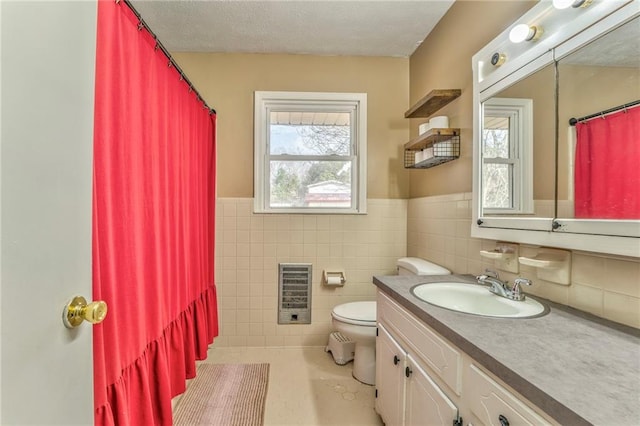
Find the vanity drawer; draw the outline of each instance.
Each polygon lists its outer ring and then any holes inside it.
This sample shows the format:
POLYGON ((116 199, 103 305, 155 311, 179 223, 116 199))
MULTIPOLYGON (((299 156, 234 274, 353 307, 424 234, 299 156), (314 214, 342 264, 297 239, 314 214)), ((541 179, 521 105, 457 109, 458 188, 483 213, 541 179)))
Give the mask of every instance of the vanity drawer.
POLYGON ((465 377, 465 395, 472 411, 484 425, 501 425, 500 417, 502 416, 512 425, 551 425, 522 402, 510 392, 484 373, 474 365, 469 365, 468 373, 465 377))
POLYGON ((383 323, 399 337, 414 355, 418 357, 436 373, 455 394, 460 395, 461 389, 462 356, 459 352, 411 314, 383 293, 378 291, 377 307, 378 321, 383 323))

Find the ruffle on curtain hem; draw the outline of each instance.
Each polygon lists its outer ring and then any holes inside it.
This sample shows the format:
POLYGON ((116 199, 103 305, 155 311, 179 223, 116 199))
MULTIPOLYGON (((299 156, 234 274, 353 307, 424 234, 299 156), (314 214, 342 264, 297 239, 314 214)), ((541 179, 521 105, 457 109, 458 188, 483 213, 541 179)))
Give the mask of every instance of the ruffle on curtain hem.
POLYGON ((135 426, 158 425, 172 425, 171 399, 186 390, 186 379, 193 379, 196 375, 195 361, 206 359, 208 346, 218 334, 216 291, 215 286, 211 286, 195 300, 172 322, 164 330, 163 334, 149 344, 139 358, 123 370, 119 379, 107 387, 107 404, 96 408, 95 417, 96 424, 101 425, 135 426), (131 423, 135 419, 142 423, 131 423))

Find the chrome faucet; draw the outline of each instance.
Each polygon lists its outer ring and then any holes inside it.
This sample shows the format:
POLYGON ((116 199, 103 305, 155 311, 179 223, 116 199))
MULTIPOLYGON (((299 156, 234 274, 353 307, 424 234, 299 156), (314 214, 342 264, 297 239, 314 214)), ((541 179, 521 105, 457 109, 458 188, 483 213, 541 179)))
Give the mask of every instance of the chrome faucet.
POLYGON ((525 296, 521 289, 521 285, 525 285, 530 286, 532 285, 532 281, 528 279, 522 278, 516 278, 512 287, 511 292, 511 300, 521 301, 525 299, 525 296))
POLYGON ((485 270, 485 275, 480 275, 476 277, 479 284, 487 284, 491 285, 489 291, 502 297, 508 298, 506 285, 507 283, 500 280, 498 272, 488 269, 485 270))
POLYGON ((499 296, 516 301, 524 301, 525 296, 521 289, 521 285, 531 285, 532 283, 530 280, 522 278, 515 279, 513 287, 509 289, 506 281, 500 280, 498 273, 495 271, 488 269, 485 271, 485 275, 480 275, 476 277, 479 284, 486 284, 490 285, 489 291, 499 296))

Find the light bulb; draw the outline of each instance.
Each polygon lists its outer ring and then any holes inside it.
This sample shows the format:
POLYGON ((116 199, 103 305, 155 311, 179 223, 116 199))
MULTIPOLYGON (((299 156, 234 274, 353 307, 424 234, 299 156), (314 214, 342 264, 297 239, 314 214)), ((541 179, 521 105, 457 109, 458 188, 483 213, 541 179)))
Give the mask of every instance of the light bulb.
POLYGON ((592 3, 592 0, 553 0, 553 6, 557 9, 565 9, 570 7, 575 8, 580 8, 578 7, 584 8, 588 6, 592 3))
POLYGON ((574 0, 553 0, 553 4, 554 8, 559 9, 564 9, 568 8, 572 6, 574 2, 574 0))
POLYGON ((524 41, 528 41, 533 39, 536 33, 537 28, 534 26, 530 26, 526 24, 518 24, 510 31, 509 36, 510 41, 514 43, 519 43, 524 41))

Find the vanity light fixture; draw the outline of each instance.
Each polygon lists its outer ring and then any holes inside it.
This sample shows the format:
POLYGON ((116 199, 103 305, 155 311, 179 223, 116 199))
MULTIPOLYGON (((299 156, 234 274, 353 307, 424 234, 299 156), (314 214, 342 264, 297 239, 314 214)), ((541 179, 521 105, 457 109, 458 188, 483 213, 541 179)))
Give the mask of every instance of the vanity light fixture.
POLYGON ((565 9, 570 7, 574 8, 578 8, 580 7, 584 8, 589 6, 592 2, 592 0, 553 0, 553 6, 557 9, 565 9))
POLYGON ((543 31, 541 27, 532 25, 522 24, 518 24, 510 30, 509 37, 510 41, 514 43, 519 43, 525 41, 534 41, 540 38, 543 31))

